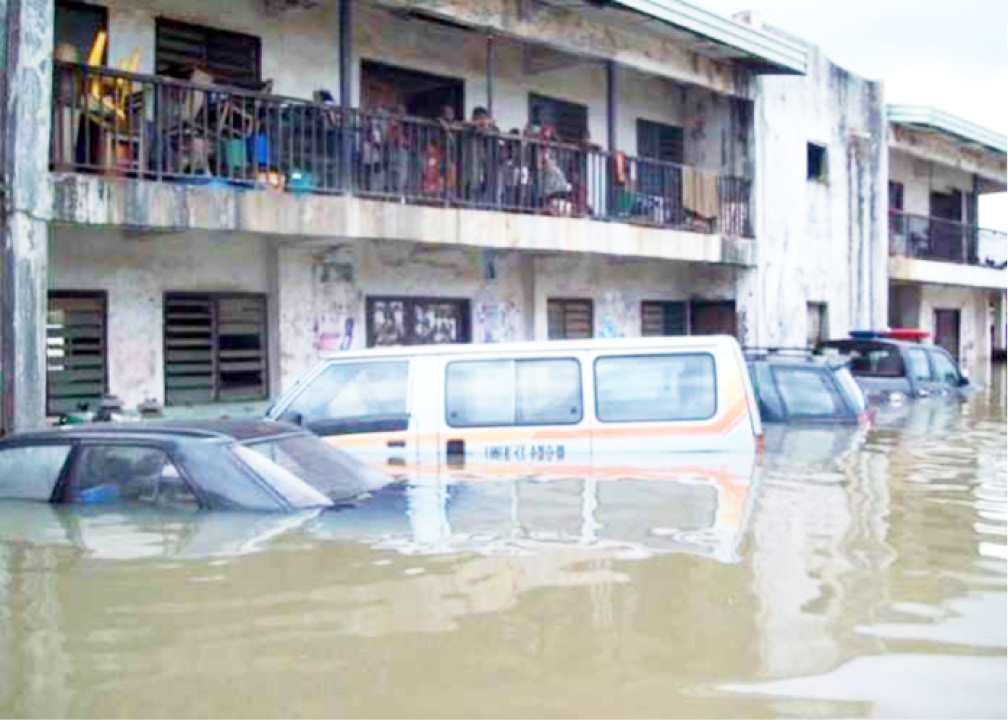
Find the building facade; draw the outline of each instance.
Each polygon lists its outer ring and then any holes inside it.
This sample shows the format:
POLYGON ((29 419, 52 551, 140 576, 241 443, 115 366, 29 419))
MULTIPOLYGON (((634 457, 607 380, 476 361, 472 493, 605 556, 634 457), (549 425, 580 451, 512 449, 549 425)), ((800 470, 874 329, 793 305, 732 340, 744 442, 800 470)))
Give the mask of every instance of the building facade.
POLYGON ((883 327, 890 316, 886 193, 890 154, 881 85, 846 73, 809 46, 745 17, 730 21, 684 3, 418 0, 241 0, 240 10, 231 2, 7 0, 8 73, 5 235, 3 363, 5 430, 31 427, 110 392, 130 407, 154 400, 170 415, 256 412, 321 357, 341 350, 393 343, 466 342, 724 332, 749 345, 797 345, 856 327, 883 327))

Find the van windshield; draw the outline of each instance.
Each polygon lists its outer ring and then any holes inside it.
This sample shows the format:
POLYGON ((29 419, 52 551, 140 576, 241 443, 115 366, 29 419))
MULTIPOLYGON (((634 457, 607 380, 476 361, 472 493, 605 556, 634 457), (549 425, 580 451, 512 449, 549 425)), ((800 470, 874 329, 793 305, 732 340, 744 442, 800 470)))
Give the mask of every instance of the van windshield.
POLYGON ((322 420, 331 420, 403 416, 407 411, 408 361, 334 363, 327 367, 307 385, 286 409, 285 414, 299 414, 306 424, 322 420))

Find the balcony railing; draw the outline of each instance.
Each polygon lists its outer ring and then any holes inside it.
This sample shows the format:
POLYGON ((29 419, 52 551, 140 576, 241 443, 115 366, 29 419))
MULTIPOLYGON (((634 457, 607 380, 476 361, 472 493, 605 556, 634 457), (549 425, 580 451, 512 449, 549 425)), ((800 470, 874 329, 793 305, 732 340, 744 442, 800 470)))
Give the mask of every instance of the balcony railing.
POLYGON ((1008 264, 1008 234, 954 221, 890 210, 889 219, 890 254, 937 261, 974 265, 1004 269, 1008 264))
POLYGON ((287 192, 349 194, 406 202, 527 213, 588 217, 604 221, 636 222, 697 232, 752 237, 751 181, 686 166, 604 152, 592 146, 563 144, 514 134, 504 135, 466 125, 447 125, 422 119, 349 109, 297 99, 57 62, 54 74, 54 115, 51 159, 54 170, 113 175, 163 181, 281 189, 287 192))

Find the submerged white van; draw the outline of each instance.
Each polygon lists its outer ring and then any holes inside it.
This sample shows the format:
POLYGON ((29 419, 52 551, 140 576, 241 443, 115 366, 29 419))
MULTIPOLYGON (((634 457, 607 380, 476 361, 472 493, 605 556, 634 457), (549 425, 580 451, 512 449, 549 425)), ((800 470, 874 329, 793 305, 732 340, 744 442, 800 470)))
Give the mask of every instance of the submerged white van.
POLYGON ((523 474, 568 476, 576 467, 618 469, 636 457, 661 466, 668 453, 754 453, 762 440, 762 429, 743 355, 735 339, 724 336, 681 337, 379 348, 338 354, 320 363, 272 406, 267 417, 296 422, 363 460, 389 467, 408 467, 421 474, 436 473, 443 468, 464 469, 482 477, 523 474))

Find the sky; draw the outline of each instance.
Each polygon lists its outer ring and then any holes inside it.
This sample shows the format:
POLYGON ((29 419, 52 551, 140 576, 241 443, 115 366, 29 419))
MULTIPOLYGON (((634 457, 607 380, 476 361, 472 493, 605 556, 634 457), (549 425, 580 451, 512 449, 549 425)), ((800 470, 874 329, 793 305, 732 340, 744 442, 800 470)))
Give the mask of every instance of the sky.
MULTIPOLYGON (((1008 134, 1008 0, 691 0, 695 4, 727 17, 744 10, 754 10, 761 20, 819 46, 832 61, 868 79, 883 80, 886 103, 931 105, 1004 134, 1008 134)), ((1008 193, 981 196, 979 225, 1008 232, 1008 193)))

